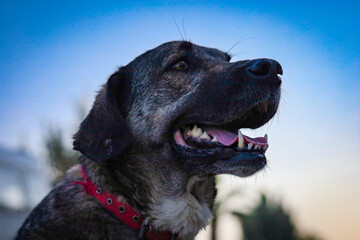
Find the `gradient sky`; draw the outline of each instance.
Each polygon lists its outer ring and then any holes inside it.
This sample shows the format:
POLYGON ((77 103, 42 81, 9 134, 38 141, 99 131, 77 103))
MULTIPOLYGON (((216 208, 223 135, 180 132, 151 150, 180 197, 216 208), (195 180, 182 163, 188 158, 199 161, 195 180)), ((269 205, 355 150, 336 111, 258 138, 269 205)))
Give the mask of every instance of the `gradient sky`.
POLYGON ((245 204, 251 206, 255 192, 264 191, 282 200, 294 213, 295 219, 304 230, 317 233, 329 240, 349 240, 360 239, 360 64, 360 3, 355 1, 270 1, 221 1, 174 1, 170 3, 163 1, 124 3, 118 1, 97 3, 89 1, 0 1, 0 144, 13 148, 26 142, 33 154, 42 157, 42 138, 47 125, 52 124, 67 128, 64 137, 69 145, 77 124, 76 104, 83 99, 91 103, 99 87, 118 66, 126 64, 139 54, 166 41, 182 39, 173 20, 175 19, 186 38, 198 44, 228 50, 236 41, 240 43, 231 50, 234 56, 233 60, 267 57, 277 59, 283 65, 283 97, 279 112, 271 122, 258 130, 246 132, 251 136, 268 133, 270 144, 268 152, 269 166, 264 172, 247 179, 225 179, 223 188, 240 188, 249 201, 245 204))

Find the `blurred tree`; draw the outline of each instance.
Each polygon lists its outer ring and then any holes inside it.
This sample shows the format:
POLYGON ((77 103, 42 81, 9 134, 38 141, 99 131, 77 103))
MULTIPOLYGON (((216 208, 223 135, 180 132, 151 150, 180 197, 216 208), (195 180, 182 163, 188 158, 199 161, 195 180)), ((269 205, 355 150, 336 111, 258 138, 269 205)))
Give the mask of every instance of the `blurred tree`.
POLYGON ((72 166, 77 163, 77 158, 79 154, 71 149, 65 146, 62 135, 62 130, 59 128, 49 127, 48 131, 45 137, 45 142, 47 153, 47 159, 49 163, 52 168, 53 175, 53 179, 52 184, 55 185, 62 177, 68 168, 72 166))
MULTIPOLYGON (((53 180, 52 184, 55 185, 62 177, 67 170, 68 169, 77 163, 77 159, 79 155, 79 153, 73 150, 64 143, 63 136, 63 128, 50 126, 44 138, 47 155, 47 160, 51 167, 52 168, 53 176, 52 175, 53 180)), ((88 102, 84 99, 77 104, 77 115, 78 121, 74 124, 77 129, 79 124, 85 117, 87 112, 88 106, 88 102)))
POLYGON ((264 194, 261 194, 260 201, 258 205, 249 213, 247 214, 234 211, 232 214, 238 218, 241 222, 243 233, 243 239, 246 240, 321 240, 314 235, 307 235, 299 234, 293 222, 292 222, 290 214, 284 209, 281 203, 277 203, 269 200, 264 194))
POLYGON ((276 203, 268 201, 266 196, 262 193, 261 199, 258 205, 248 214, 237 212, 233 212, 231 213, 240 220, 242 225, 243 231, 244 240, 295 240, 297 239, 294 225, 291 220, 290 215, 285 211, 280 203, 276 203))
POLYGON ((321 240, 321 238, 320 238, 315 235, 306 235, 302 236, 300 236, 299 235, 298 240, 321 240))

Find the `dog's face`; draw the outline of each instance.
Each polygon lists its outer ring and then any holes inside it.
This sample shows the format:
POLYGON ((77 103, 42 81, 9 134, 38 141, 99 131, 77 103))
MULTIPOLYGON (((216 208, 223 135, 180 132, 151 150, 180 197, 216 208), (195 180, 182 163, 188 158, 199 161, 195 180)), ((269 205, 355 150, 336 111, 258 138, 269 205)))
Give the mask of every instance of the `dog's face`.
POLYGON ((74 147, 92 160, 101 161, 119 156, 127 151, 140 152, 144 155, 158 156, 173 165, 192 175, 197 174, 221 174, 225 173, 241 176, 251 175, 266 165, 265 151, 268 146, 266 138, 250 139, 237 131, 243 128, 258 128, 270 120, 276 112, 279 103, 281 79, 277 75, 283 73, 280 64, 273 60, 267 59, 248 60, 230 63, 230 55, 216 49, 201 47, 188 42, 175 41, 166 43, 141 55, 130 63, 113 74, 98 96, 90 113, 84 121, 75 137, 74 147))

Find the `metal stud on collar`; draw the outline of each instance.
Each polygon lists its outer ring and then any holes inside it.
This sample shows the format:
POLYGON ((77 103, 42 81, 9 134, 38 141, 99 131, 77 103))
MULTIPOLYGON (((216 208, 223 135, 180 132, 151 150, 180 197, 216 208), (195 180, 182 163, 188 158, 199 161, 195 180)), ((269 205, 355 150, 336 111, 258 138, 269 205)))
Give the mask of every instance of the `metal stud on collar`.
POLYGON ((139 216, 135 215, 133 217, 133 221, 135 222, 139 222, 140 220, 139 216))
POLYGON ((100 187, 98 188, 97 188, 96 192, 97 194, 101 194, 102 190, 100 187))
POLYGON ((107 199, 107 204, 110 205, 112 204, 112 199, 110 198, 107 199))
POLYGON ((121 213, 125 213, 125 207, 124 206, 120 206, 119 209, 120 214, 121 213))

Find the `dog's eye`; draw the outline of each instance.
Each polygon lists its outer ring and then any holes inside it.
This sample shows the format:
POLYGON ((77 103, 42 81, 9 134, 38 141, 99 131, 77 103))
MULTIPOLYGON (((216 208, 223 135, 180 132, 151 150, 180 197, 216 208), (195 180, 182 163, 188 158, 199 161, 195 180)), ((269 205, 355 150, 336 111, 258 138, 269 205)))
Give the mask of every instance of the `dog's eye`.
POLYGON ((187 62, 183 60, 181 60, 177 62, 172 66, 173 69, 180 70, 186 70, 188 67, 189 66, 187 62))

